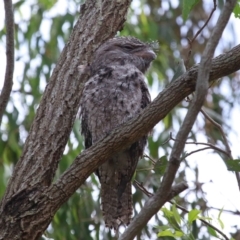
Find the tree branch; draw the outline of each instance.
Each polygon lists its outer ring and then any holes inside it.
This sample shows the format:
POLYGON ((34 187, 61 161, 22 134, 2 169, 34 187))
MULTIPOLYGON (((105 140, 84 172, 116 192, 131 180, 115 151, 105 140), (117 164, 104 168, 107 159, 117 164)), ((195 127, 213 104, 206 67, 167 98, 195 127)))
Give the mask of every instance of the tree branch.
POLYGON ((13 82, 14 62, 14 23, 13 10, 12 1, 10 0, 4 0, 5 13, 6 33, 6 55, 7 59, 6 64, 6 68, 4 84, 1 92, 0 99, 0 126, 2 121, 2 117, 6 108, 10 95, 12 88, 13 82))
MULTIPOLYGON (((190 155, 196 152, 207 149, 212 149, 220 152, 224 154, 230 158, 231 158, 231 155, 228 154, 230 153, 210 143, 198 142, 185 142, 185 144, 203 145, 208 146, 208 148, 200 149, 197 150, 189 153, 183 156, 185 158, 190 155)), ((171 135, 170 137, 171 139, 175 141, 175 140, 171 135)), ((202 110, 201 111, 202 113, 202 110)))
POLYGON ((199 149, 189 152, 191 153, 188 153, 182 157, 185 159, 189 156, 196 153, 201 151, 213 149, 210 147, 206 147, 204 148, 199 149))
MULTIPOLYGON (((182 192, 186 190, 188 187, 187 183, 183 182, 179 183, 172 187, 170 192, 168 196, 168 201, 169 201, 173 198, 178 195, 182 192)), ((135 188, 138 188, 145 194, 149 197, 154 197, 154 194, 153 194, 146 190, 146 188, 140 183, 136 180, 135 179, 133 184, 137 187, 135 188)))
POLYGON ((169 193, 177 171, 180 165, 180 156, 182 153, 189 133, 204 102, 206 94, 207 94, 209 77, 212 64, 212 58, 216 47, 221 37, 223 31, 225 27, 229 20, 231 14, 236 3, 236 0, 230 0, 226 2, 211 36, 203 53, 199 67, 198 75, 196 85, 196 93, 193 100, 190 105, 189 109, 181 127, 176 137, 176 140, 173 146, 168 165, 161 184, 155 195, 157 200, 154 201, 153 198, 150 198, 140 212, 130 224, 129 226, 119 239, 129 240, 133 239, 137 234, 147 223, 150 219, 163 205, 167 201, 167 197, 169 193))

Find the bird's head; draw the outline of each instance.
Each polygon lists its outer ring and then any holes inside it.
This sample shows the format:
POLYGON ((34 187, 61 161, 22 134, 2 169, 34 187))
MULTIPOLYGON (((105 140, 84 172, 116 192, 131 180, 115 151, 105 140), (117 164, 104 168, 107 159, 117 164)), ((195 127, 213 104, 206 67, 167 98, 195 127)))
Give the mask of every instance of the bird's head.
POLYGON ((104 66, 110 66, 114 64, 123 65, 130 64, 136 66, 141 72, 145 73, 149 67, 151 63, 156 57, 155 51, 159 45, 155 42, 151 43, 145 43, 135 38, 131 37, 116 37, 109 40, 99 47, 94 56, 91 66, 93 73, 97 71, 100 68, 104 66))

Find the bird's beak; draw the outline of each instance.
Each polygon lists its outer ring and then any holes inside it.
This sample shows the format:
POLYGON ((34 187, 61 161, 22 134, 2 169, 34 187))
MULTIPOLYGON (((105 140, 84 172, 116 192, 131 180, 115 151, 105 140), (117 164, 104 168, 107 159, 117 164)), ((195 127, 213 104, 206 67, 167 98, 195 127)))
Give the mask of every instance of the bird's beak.
POLYGON ((156 55, 154 51, 152 49, 148 49, 143 51, 137 52, 136 51, 135 55, 144 59, 150 60, 151 61, 155 59, 156 59, 156 55))

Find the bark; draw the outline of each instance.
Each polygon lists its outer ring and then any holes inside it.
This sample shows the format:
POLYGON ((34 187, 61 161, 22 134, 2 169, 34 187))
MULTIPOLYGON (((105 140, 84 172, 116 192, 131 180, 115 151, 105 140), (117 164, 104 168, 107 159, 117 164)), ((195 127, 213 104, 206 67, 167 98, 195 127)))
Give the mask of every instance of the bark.
MULTIPOLYGON (((137 118, 133 119, 114 131, 107 137, 83 152, 76 158, 70 168, 52 185, 52 180, 66 144, 77 112, 82 89, 88 75, 84 72, 78 72, 78 65, 85 65, 91 61, 91 56, 94 51, 102 42, 111 37, 122 28, 130 1, 104 0, 101 5, 93 3, 95 1, 89 0, 81 8, 80 17, 67 44, 62 53, 51 78, 47 86, 24 147, 23 153, 16 166, 0 206, 0 239, 38 239, 47 227, 56 212, 96 168, 115 153, 132 143, 148 132, 156 124, 162 119, 184 98, 194 91, 197 77, 198 66, 193 67, 189 71, 166 87, 159 95, 137 118)), ((240 69, 240 45, 227 53, 212 60, 212 69, 210 75, 210 81, 230 74, 240 69)))
POLYGON ((14 62, 14 21, 13 10, 12 1, 10 0, 4 0, 5 13, 6 31, 6 69, 4 83, 0 96, 0 126, 2 121, 2 117, 6 108, 10 95, 12 88, 13 82, 14 62))

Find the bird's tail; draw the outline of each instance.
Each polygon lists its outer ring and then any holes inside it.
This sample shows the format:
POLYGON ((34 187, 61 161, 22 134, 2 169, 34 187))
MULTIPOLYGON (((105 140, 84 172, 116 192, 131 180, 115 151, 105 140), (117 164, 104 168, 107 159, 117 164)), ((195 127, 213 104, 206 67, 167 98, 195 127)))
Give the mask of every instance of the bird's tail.
POLYGON ((107 184, 105 183, 101 183, 102 187, 100 188, 102 189, 101 194, 102 207, 103 215, 106 226, 106 227, 113 228, 118 231, 119 226, 122 225, 128 225, 130 222, 132 214, 132 198, 131 185, 131 181, 126 184, 124 189, 120 188, 120 185, 116 186, 116 182, 112 181, 107 184))

